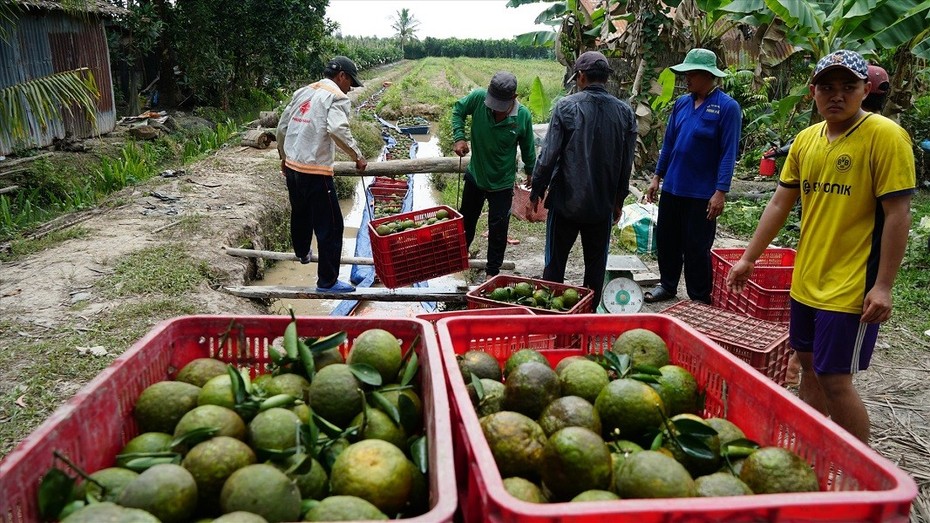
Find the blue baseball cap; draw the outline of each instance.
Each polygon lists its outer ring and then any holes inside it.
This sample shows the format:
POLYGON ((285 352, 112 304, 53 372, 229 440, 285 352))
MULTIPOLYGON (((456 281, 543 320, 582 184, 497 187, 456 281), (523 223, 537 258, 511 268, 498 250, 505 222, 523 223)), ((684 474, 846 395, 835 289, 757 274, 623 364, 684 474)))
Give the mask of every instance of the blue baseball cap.
POLYGON ((816 84, 818 80, 825 72, 839 68, 846 69, 861 80, 865 80, 869 78, 868 64, 864 58, 857 52, 848 50, 838 50, 822 57, 817 63, 812 78, 811 83, 816 84))

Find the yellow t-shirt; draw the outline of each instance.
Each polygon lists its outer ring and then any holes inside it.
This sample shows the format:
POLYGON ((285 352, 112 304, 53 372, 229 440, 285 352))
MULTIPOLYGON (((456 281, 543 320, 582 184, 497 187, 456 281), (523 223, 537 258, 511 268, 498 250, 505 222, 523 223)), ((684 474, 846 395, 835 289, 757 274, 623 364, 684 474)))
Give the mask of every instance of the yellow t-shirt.
POLYGON ((880 199, 913 193, 916 186, 915 162, 910 138, 905 130, 889 119, 877 114, 867 114, 842 136, 828 143, 825 122, 811 126, 799 133, 791 147, 779 183, 787 187, 800 188, 802 213, 800 238, 792 280, 791 295, 795 300, 815 308, 840 312, 861 313, 864 296, 874 283, 877 273, 884 216, 880 199))

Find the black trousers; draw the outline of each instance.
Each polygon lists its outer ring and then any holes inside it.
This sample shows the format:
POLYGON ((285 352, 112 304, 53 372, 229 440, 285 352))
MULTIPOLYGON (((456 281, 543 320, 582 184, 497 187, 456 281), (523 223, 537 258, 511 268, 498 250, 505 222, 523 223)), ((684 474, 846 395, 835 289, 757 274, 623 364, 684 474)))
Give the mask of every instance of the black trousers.
POLYGON ((605 277, 611 230, 613 223, 612 216, 599 223, 579 223, 564 217, 550 209, 548 213, 546 233, 544 280, 563 283, 569 254, 579 234, 581 238, 585 268, 583 286, 594 291, 594 308, 600 303, 605 277))
POLYGON ((318 287, 331 287, 338 278, 343 242, 344 222, 332 177, 299 173, 285 166, 285 175, 291 209, 290 234, 295 255, 299 258, 310 253, 312 236, 316 234, 318 253, 318 287))
POLYGON ((687 293, 690 299, 711 304, 712 281, 711 251, 716 231, 716 220, 707 220, 707 211, 708 199, 682 197, 662 192, 659 203, 656 231, 656 239, 660 281, 663 288, 676 295, 683 267, 687 293))
POLYGON ((462 213, 467 246, 469 249, 474 239, 478 220, 483 210, 485 201, 488 201, 488 242, 486 275, 491 276, 497 275, 500 271, 505 255, 513 194, 512 188, 495 191, 486 191, 478 187, 470 173, 466 171, 461 206, 458 212, 462 213))

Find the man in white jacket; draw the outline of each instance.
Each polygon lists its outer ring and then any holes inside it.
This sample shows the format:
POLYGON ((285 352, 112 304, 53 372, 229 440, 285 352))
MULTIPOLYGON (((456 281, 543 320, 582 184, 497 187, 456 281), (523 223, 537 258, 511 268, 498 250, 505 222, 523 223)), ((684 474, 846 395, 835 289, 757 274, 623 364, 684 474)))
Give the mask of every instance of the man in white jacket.
POLYGON ((351 292, 356 289, 348 283, 338 280, 343 241, 344 223, 333 180, 335 146, 337 145, 354 160, 358 171, 364 171, 368 164, 349 129, 350 100, 346 95, 352 88, 361 86, 356 65, 343 55, 331 58, 324 70, 324 79, 297 90, 284 110, 278 124, 276 137, 282 172, 286 179, 291 209, 290 235, 295 254, 303 264, 310 263, 312 234, 317 234, 318 268, 317 290, 327 292, 351 292))

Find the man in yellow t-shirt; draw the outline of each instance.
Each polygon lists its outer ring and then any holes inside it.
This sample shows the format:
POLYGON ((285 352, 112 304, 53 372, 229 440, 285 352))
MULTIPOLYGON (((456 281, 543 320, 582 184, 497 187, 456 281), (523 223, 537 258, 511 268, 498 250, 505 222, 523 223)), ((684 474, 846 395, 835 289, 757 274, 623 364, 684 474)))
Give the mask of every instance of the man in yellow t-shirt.
POLYGON ((917 184, 910 136, 896 124, 882 116, 865 112, 860 105, 870 89, 867 64, 860 54, 842 49, 826 56, 817 63, 809 90, 824 121, 800 132, 790 150, 775 194, 766 208, 755 233, 741 259, 732 268, 726 280, 732 292, 742 292, 752 272, 755 262, 781 228, 799 196, 802 207, 801 235, 792 278, 790 340, 803 368, 798 396, 867 444, 869 436, 869 416, 852 382, 853 373, 868 368, 877 335, 878 325, 890 318, 892 307, 891 288, 905 252, 910 221, 910 200, 917 184))

